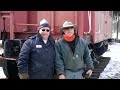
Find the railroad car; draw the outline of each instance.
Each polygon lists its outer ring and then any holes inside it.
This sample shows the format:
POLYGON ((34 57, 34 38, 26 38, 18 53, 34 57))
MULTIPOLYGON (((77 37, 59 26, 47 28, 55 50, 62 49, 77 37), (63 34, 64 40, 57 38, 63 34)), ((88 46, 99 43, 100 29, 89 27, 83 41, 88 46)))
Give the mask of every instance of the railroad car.
MULTIPOLYGON (((56 41, 60 38, 61 35, 60 34, 59 29, 66 20, 70 20, 73 23, 77 25, 77 32, 79 36, 85 39, 88 43, 89 48, 90 50, 91 56, 94 62, 96 62, 96 57, 101 55, 107 50, 108 46, 108 42, 112 37, 112 11, 0 11, 0 38, 2 41, 2 46, 4 50, 4 52, 1 56, 1 61, 3 61, 5 62, 3 66, 5 66, 3 68, 5 73, 8 78, 15 78, 13 77, 17 76, 17 67, 16 65, 19 53, 22 46, 25 40, 29 37, 36 34, 37 33, 37 29, 39 25, 39 22, 43 19, 45 19, 50 23, 51 31, 52 29, 51 34, 56 41)), ((97 64, 99 63, 98 61, 97 64)))

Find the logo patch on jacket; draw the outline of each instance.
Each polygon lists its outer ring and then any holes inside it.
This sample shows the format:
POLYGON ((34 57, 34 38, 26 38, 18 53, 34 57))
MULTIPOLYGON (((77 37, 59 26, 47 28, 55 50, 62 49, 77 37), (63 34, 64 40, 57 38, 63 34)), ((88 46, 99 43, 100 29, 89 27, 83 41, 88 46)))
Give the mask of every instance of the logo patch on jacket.
POLYGON ((42 45, 36 45, 36 48, 42 48, 42 45))

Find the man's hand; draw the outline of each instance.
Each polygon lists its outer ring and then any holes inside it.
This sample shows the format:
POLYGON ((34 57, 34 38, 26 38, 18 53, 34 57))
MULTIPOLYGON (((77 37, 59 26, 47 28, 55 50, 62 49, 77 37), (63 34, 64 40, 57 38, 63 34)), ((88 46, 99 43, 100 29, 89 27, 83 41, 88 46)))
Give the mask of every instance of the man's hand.
POLYGON ((61 79, 65 79, 65 76, 62 74, 58 76, 60 80, 61 79))
POLYGON ((92 74, 92 70, 88 70, 86 73, 88 76, 89 78, 92 74))
POLYGON ((27 72, 25 73, 19 73, 19 78, 22 79, 29 79, 29 76, 27 72))

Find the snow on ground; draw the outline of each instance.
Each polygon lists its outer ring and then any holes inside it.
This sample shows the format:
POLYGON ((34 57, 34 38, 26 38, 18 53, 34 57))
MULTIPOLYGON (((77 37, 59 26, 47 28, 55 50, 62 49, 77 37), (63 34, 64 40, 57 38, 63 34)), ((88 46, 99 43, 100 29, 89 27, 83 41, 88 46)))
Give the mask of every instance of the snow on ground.
POLYGON ((3 69, 4 68, 0 67, 0 79, 5 79, 6 77, 3 71, 3 69))
POLYGON ((113 45, 109 45, 108 49, 109 48, 110 49, 101 56, 105 57, 111 57, 111 59, 108 64, 104 70, 100 75, 99 79, 120 79, 120 43, 116 43, 113 45))
POLYGON ((0 47, 0 53, 1 55, 4 51, 3 48, 0 47))
MULTIPOLYGON (((0 67, 0 79, 5 79, 6 77, 3 71, 3 67, 0 67)), ((3 50, 0 46, 0 54, 4 53, 3 52, 3 50)), ((0 40, 0 42, 1 42, 1 41, 0 40)))

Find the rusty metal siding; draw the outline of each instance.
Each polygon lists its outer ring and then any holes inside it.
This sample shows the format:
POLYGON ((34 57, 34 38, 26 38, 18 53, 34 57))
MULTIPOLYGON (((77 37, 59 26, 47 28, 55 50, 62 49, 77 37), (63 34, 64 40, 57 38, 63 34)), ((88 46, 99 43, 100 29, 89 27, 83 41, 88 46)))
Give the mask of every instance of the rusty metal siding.
MULTIPOLYGON (((37 11, 28 11, 28 18, 27 16, 28 20, 28 24, 37 24, 37 11)), ((36 26, 28 26, 28 28, 30 31, 31 32, 37 32, 37 30, 36 26)))
POLYGON ((22 32, 28 29, 27 26, 21 26, 17 24, 24 24, 28 23, 28 12, 26 11, 15 11, 14 14, 14 19, 15 27, 14 32, 22 32))
MULTIPOLYGON (((58 39, 60 36, 59 29, 66 20, 69 20, 73 22, 73 24, 76 24, 78 29, 78 33, 80 36, 81 37, 85 38, 85 36, 84 32, 89 32, 89 24, 88 11, 14 11, 14 38, 26 38, 28 36, 35 35, 33 34, 37 33, 37 26, 35 25, 39 25, 39 23, 43 18, 47 19, 50 24, 52 31, 52 36, 56 39, 58 39), (27 25, 29 24, 36 24, 34 25, 27 25), (24 24, 25 25, 20 25, 20 24, 24 24)), ((112 32, 112 19, 109 14, 111 14, 107 11, 91 11, 91 30, 90 34, 92 35, 93 39, 93 43, 96 43, 102 41, 106 39, 111 38, 112 32)), ((10 32, 10 22, 9 18, 7 18, 6 23, 6 28, 7 32, 10 32)), ((3 27, 3 21, 0 17, 0 30, 2 33, 3 27)), ((12 34, 11 36, 13 36, 12 34)))
POLYGON ((59 29, 63 24, 66 20, 69 20, 73 22, 73 24, 77 24, 78 26, 78 28, 80 31, 81 32, 77 32, 81 35, 81 38, 83 36, 83 32, 81 31, 84 31, 79 29, 81 29, 80 25, 81 26, 80 24, 79 26, 79 22, 82 23, 81 20, 82 19, 81 16, 83 17, 84 15, 83 16, 79 14, 81 14, 81 13, 77 11, 39 11, 37 12, 37 16, 38 24, 40 23, 38 22, 44 18, 47 19, 51 26, 52 31, 53 29, 52 33, 55 38, 56 39, 60 37, 59 29))
POLYGON ((97 43, 104 40, 108 39, 112 37, 112 19, 108 12, 102 11, 96 11, 95 14, 95 30, 93 35, 95 35, 94 39, 94 43, 97 43))

